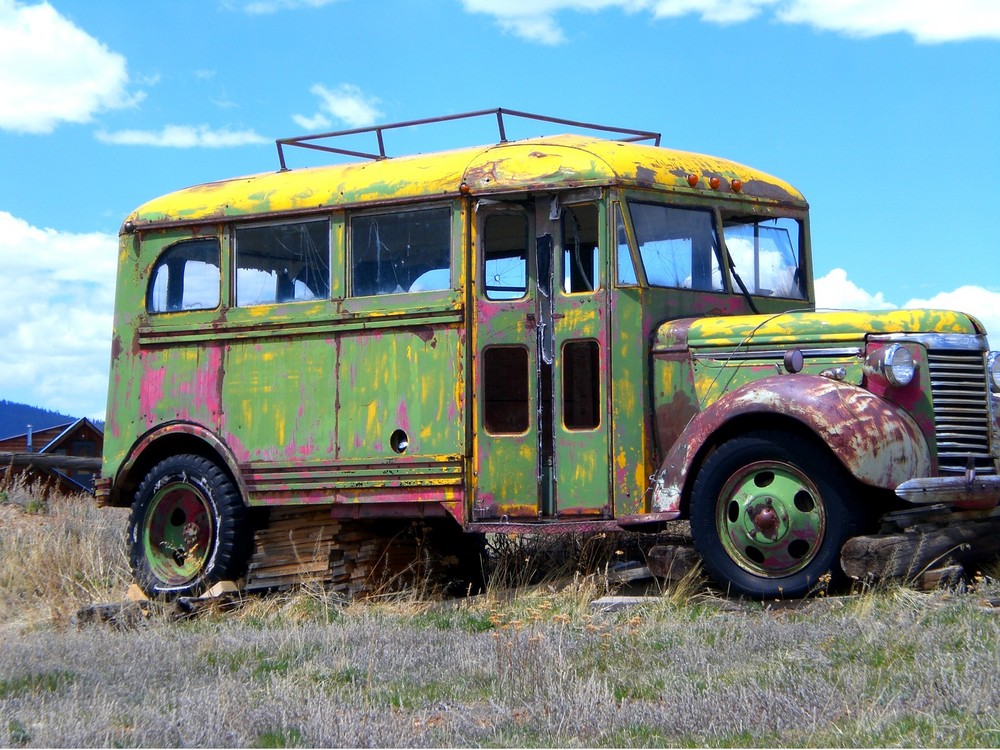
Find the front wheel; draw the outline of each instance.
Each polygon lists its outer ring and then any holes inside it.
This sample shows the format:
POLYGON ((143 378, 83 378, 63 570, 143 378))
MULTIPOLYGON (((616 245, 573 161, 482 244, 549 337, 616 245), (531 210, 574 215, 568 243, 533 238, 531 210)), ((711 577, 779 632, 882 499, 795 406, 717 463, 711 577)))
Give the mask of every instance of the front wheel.
POLYGON ((852 496, 849 475, 822 447, 809 440, 779 432, 757 432, 729 440, 707 459, 697 476, 691 499, 691 525, 694 542, 707 570, 719 584, 733 592, 757 598, 800 597, 812 590, 826 573, 840 577, 839 553, 845 541, 860 532, 862 520, 852 496))
POLYGON ((244 571, 249 554, 250 537, 245 508, 238 492, 228 475, 209 459, 194 455, 177 455, 163 460, 151 469, 137 489, 129 521, 130 561, 135 580, 146 594, 174 596, 199 593, 218 581, 239 578, 244 571))

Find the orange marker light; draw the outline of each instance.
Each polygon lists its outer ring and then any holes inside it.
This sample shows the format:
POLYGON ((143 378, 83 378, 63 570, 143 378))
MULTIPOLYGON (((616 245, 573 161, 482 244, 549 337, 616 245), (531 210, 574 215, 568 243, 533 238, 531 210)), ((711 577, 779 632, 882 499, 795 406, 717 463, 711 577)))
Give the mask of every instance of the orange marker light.
POLYGON ((720 179, 714 176, 710 178, 709 184, 712 189, 718 189, 721 183, 720 179))
POLYGON ((731 182, 732 191, 736 192, 740 192, 742 188, 742 182, 738 179, 733 179, 731 182))
POLYGON ((699 179, 697 175, 692 173, 688 175, 687 180, 688 184, 692 187, 696 187, 698 183, 699 179))

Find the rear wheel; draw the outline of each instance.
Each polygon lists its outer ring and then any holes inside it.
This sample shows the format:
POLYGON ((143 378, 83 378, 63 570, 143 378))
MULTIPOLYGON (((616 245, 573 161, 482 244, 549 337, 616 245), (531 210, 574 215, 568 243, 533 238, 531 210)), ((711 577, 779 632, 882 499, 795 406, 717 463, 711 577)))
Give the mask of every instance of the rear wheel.
POLYGON ((196 455, 178 455, 166 459, 153 467, 138 487, 129 522, 130 557, 133 574, 138 585, 148 594, 182 595, 199 593, 218 581, 238 578, 243 574, 249 553, 250 532, 245 509, 238 491, 226 473, 210 460, 196 455))
POLYGON ((781 432, 757 432, 730 440, 709 457, 697 475, 691 502, 691 524, 695 545, 707 570, 720 585, 736 593, 758 598, 797 597, 808 594, 827 573, 840 577, 839 553, 844 542, 861 531, 862 519, 851 494, 851 482, 845 471, 819 444, 781 432))

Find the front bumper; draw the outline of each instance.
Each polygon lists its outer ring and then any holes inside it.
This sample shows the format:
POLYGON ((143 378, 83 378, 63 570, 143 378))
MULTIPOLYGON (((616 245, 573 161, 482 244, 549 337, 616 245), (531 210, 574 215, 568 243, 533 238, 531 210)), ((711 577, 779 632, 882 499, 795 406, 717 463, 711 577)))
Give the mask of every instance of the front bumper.
POLYGON ((915 478, 900 484, 895 491, 896 495, 910 503, 921 505, 943 503, 964 510, 988 509, 997 506, 1000 501, 1000 476, 995 475, 977 476, 973 473, 968 473, 964 476, 915 478))

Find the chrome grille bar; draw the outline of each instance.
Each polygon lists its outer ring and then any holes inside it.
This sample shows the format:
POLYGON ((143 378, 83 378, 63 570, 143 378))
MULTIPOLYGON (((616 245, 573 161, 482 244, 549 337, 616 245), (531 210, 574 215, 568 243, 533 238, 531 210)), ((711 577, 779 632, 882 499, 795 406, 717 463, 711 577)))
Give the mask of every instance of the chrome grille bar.
POLYGON ((971 458, 977 474, 996 474, 990 451, 989 412, 989 394, 984 352, 979 351, 948 350, 928 350, 928 358, 935 423, 939 468, 941 474, 964 473, 971 458))

